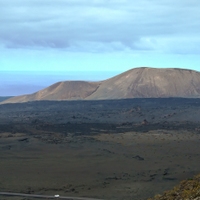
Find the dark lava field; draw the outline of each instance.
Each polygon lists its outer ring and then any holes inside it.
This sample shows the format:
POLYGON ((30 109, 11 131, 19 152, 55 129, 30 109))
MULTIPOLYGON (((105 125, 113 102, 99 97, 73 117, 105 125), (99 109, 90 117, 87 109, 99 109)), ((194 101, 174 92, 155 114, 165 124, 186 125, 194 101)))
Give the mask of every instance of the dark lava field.
MULTIPOLYGON (((53 195, 57 193, 64 196, 91 197, 112 200, 122 199, 143 200, 170 189, 182 180, 189 178, 196 174, 200 173, 200 99, 169 98, 147 99, 139 99, 84 101, 43 101, 13 104, 0 104, 0 191, 4 191, 53 195)), ((2 197, 0 199, 26 199, 17 197, 2 197)))

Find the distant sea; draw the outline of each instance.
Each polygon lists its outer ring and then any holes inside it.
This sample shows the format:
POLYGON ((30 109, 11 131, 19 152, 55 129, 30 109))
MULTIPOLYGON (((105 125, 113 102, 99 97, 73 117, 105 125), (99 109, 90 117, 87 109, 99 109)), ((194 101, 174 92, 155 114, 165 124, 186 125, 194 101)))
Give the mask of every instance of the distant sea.
POLYGON ((0 96, 14 96, 26 94, 30 94, 49 86, 57 82, 61 81, 74 80, 95 81, 99 81, 107 79, 120 73, 121 72, 116 72, 110 71, 106 72, 100 71, 101 72, 93 71, 82 71, 78 72, 68 71, 62 71, 57 72, 53 71, 39 71, 41 72, 35 71, 0 71, 0 96))

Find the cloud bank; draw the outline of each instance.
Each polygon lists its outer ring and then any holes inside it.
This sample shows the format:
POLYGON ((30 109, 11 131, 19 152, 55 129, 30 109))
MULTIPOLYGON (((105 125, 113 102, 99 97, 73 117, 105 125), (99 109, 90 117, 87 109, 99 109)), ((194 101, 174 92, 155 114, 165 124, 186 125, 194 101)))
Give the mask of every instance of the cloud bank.
POLYGON ((119 51, 154 52, 184 54, 196 54, 200 53, 200 13, 199 15, 200 4, 200 0, 178 0, 174 1, 170 0, 142 0, 137 2, 130 0, 49 0, 6 0, 0 0, 0 46, 4 48, 21 49, 55 49, 73 52, 106 52, 119 51))

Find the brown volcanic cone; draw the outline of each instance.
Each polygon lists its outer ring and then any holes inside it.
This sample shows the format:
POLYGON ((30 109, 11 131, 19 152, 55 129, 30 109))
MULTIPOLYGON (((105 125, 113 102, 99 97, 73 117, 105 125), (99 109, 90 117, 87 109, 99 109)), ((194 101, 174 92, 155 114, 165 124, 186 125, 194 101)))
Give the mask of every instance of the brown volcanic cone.
POLYGON ((196 71, 181 69, 167 68, 169 69, 161 69, 142 67, 144 68, 136 68, 125 72, 119 75, 109 79, 103 82, 100 86, 96 92, 87 97, 87 99, 110 99, 133 98, 147 98, 170 97, 190 97, 188 98, 196 97, 200 97, 200 73, 196 71))
POLYGON ((71 81, 59 82, 36 93, 29 95, 25 95, 8 99, 1 103, 12 103, 32 101, 41 100, 65 100, 86 99, 90 100, 105 99, 113 99, 136 98, 142 98, 177 97, 196 98, 200 98, 200 72, 195 71, 191 70, 181 69, 176 69, 172 68, 162 69, 142 67, 143 68, 138 68, 132 69, 107 80, 100 82, 71 81))
POLYGON ((4 103, 10 103, 25 102, 29 101, 48 100, 73 100, 84 99, 92 93, 99 87, 100 83, 101 82, 94 82, 76 81, 66 81, 62 82, 59 82, 52 85, 48 87, 33 94, 28 95, 24 95, 11 98, 3 102, 4 103))

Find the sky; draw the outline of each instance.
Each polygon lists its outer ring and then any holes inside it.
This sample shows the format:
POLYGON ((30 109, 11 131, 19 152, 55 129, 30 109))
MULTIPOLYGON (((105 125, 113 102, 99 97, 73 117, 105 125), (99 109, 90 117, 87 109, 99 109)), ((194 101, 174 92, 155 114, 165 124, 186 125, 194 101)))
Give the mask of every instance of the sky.
POLYGON ((185 68, 200 71, 200 0, 142 0, 138 1, 130 0, 30 0, 0 0, 0 96, 11 95, 16 95, 33 92, 43 88, 60 80, 103 80, 132 68, 144 66, 159 68, 185 68))

